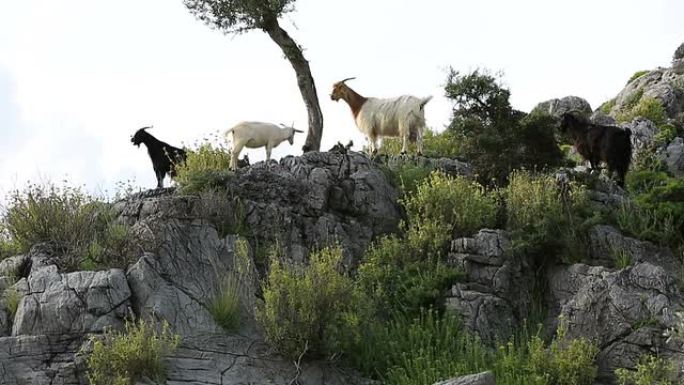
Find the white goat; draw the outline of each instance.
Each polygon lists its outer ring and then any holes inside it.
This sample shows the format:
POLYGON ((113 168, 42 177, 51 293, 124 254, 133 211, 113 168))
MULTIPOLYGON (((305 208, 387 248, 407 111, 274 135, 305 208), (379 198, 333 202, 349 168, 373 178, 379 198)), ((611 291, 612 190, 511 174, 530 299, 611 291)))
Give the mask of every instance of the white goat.
POLYGON ((261 122, 241 122, 233 127, 225 131, 224 135, 227 139, 229 133, 233 133, 233 144, 231 158, 231 170, 237 170, 238 157, 243 147, 252 148, 266 147, 267 163, 270 159, 272 149, 276 147, 283 141, 288 140, 291 145, 293 144, 293 138, 295 133, 302 133, 303 131, 290 127, 281 124, 282 128, 274 124, 261 122))
POLYGON ((344 83, 355 78, 348 78, 334 84, 331 99, 335 101, 345 100, 351 109, 356 125, 366 136, 369 141, 371 154, 377 153, 377 137, 401 137, 403 141, 401 153, 405 154, 407 150, 407 144, 408 140, 417 142, 417 154, 422 155, 422 139, 425 126, 424 107, 432 98, 432 96, 422 98, 406 95, 390 99, 384 99, 361 96, 344 83))

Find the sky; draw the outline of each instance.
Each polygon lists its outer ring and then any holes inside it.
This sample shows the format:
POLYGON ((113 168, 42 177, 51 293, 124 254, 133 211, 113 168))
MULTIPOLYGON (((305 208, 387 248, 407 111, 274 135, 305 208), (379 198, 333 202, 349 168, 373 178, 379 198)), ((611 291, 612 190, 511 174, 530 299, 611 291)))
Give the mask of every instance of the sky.
MULTIPOLYGON (((190 14, 181 0, 0 0, 0 194, 4 195, 28 182, 65 181, 72 185, 83 185, 89 192, 113 194, 119 181, 144 189, 157 185, 146 149, 132 146, 129 138, 140 126, 155 125, 149 133, 175 146, 191 146, 206 139, 217 140, 222 132, 244 119, 289 124, 307 130, 307 116, 292 68, 275 43, 259 30, 232 37, 210 28, 190 14)), ((584 97, 594 109, 620 91, 634 71, 669 65, 675 49, 684 41, 684 0, 482 0, 478 1, 438 0, 297 0, 295 11, 282 17, 281 24, 305 50, 315 81, 324 118, 322 149, 329 149, 335 142, 353 140, 357 150, 365 143, 345 103, 330 101, 331 83, 355 75, 356 79, 347 83, 363 96, 390 97, 406 94, 435 97, 425 108, 428 126, 440 132, 449 122, 452 107, 442 92, 449 66, 464 73, 480 67, 503 72, 503 84, 511 90, 513 107, 527 112, 539 102, 569 95, 584 97)), ((305 135, 297 136, 292 147, 286 141, 274 150, 274 158, 300 154, 305 135)), ((253 162, 264 158, 264 149, 246 150, 253 162)))

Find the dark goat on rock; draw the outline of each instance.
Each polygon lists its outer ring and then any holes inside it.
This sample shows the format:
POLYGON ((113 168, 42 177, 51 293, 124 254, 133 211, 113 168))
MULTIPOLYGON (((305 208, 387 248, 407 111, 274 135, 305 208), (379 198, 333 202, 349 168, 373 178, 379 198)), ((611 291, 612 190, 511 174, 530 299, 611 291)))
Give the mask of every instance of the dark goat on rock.
POLYGON ((577 151, 582 157, 590 162, 591 169, 597 169, 601 160, 606 163, 610 173, 616 172, 618 178, 617 182, 619 186, 624 187, 625 176, 630 164, 632 155, 631 136, 631 131, 620 127, 594 124, 584 118, 571 113, 564 113, 561 119, 561 131, 570 135, 574 140, 574 145, 577 151))
POLYGON ((157 179, 157 188, 163 188, 163 181, 166 173, 172 178, 176 176, 175 166, 185 161, 187 152, 183 149, 177 148, 157 139, 146 131, 149 127, 143 127, 137 131, 131 139, 132 143, 139 147, 141 143, 145 144, 153 164, 153 168, 157 179))

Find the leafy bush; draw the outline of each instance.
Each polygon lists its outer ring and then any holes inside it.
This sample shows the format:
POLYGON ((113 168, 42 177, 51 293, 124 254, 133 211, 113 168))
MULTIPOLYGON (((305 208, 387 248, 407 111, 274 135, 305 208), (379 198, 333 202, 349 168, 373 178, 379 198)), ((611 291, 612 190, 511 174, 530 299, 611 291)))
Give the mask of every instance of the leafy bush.
POLYGON ((446 95, 453 103, 453 119, 449 127, 461 141, 461 154, 470 161, 478 174, 479 181, 484 184, 505 185, 511 171, 518 168, 539 169, 561 165, 563 156, 555 140, 554 132, 557 125, 556 120, 547 115, 535 113, 529 115, 513 109, 509 102, 510 92, 501 86, 498 78, 484 71, 477 70, 464 76, 451 69, 445 89, 446 95))
POLYGON ((450 237, 454 234, 461 236, 469 236, 482 228, 495 226, 498 207, 494 194, 488 194, 481 185, 462 176, 451 177, 441 172, 437 171, 431 174, 429 178, 419 185, 415 194, 406 197, 402 201, 406 209, 409 222, 411 226, 418 227, 424 226, 434 223, 444 224, 448 229, 445 233, 450 237))
POLYGON ((141 320, 133 323, 126 322, 124 333, 106 330, 102 340, 92 336, 93 349, 87 361, 88 369, 88 378, 91 385, 126 385, 131 384, 145 376, 157 382, 165 382, 166 370, 163 360, 164 356, 171 354, 180 343, 180 337, 171 333, 168 323, 164 322, 160 332, 156 330, 155 326, 141 320))
POLYGON ((632 106, 628 103, 626 103, 625 110, 621 112, 615 117, 618 122, 630 122, 637 117, 641 117, 652 121, 656 126, 660 126, 666 123, 667 119, 667 114, 663 105, 657 98, 643 98, 639 95, 639 100, 632 106))
POLYGON ((188 150, 186 160, 184 164, 178 166, 177 171, 176 181, 180 186, 182 191, 186 193, 194 193, 223 187, 228 180, 233 177, 233 172, 229 170, 231 154, 229 150, 220 145, 214 145, 206 141, 193 150, 188 150))
POLYGON ((21 296, 18 291, 14 287, 10 287, 4 291, 2 296, 2 300, 7 310, 10 319, 13 319, 18 309, 19 304, 21 300, 21 296))
POLYGON ((684 179, 671 177, 663 172, 641 171, 633 171, 627 179, 627 188, 632 196, 633 203, 627 203, 620 208, 616 214, 616 220, 619 227, 623 230, 640 239, 646 239, 664 245, 668 245, 675 248, 684 243, 684 185, 684 179))
POLYGON ((360 287, 368 296, 372 302, 376 315, 384 319, 396 312, 414 315, 420 313, 421 309, 430 308, 441 308, 446 291, 450 288, 461 274, 455 269, 447 266, 437 258, 416 247, 416 241, 409 241, 393 236, 382 238, 370 247, 363 262, 358 268, 357 281, 360 287))
POLYGON ((349 356, 350 361, 366 375, 377 378, 385 383, 399 385, 429 385, 449 377, 487 370, 491 361, 491 355, 488 349, 478 338, 467 331, 457 317, 450 315, 441 315, 433 311, 424 311, 415 317, 408 317, 402 314, 396 314, 387 322, 376 322, 362 331, 361 343, 349 356))
POLYGON ((399 187, 402 196, 409 196, 414 194, 421 183, 433 173, 433 168, 425 166, 414 164, 410 162, 402 162, 396 169, 391 171, 390 178, 391 181, 394 186, 399 187))
POLYGON ((326 248, 310 255, 310 264, 299 271, 293 267, 282 266, 277 259, 272 260, 266 283, 263 289, 264 304, 257 312, 257 318, 265 332, 266 340, 285 356, 294 359, 302 355, 319 356, 336 352, 342 344, 354 339, 355 331, 358 327, 358 313, 363 307, 360 293, 355 289, 352 279, 338 272, 338 266, 341 262, 342 254, 340 248, 326 248))
POLYGON ((607 115, 610 114, 611 111, 616 104, 616 98, 613 98, 603 103, 599 108, 599 110, 600 110, 607 115))
POLYGON ((27 252, 33 245, 41 243, 47 244, 56 256, 55 261, 62 269, 69 271, 85 268, 110 267, 126 267, 135 254, 136 248, 141 241, 130 227, 117 223, 111 211, 110 205, 84 192, 80 189, 66 186, 58 187, 53 184, 39 185, 29 185, 22 191, 16 190, 10 194, 8 206, 2 216, 3 226, 13 247, 22 252, 27 252))
POLYGON ((674 365, 669 361, 650 355, 646 355, 641 357, 635 371, 628 370, 623 368, 619 368, 615 372, 619 385, 675 385, 673 380, 675 373, 674 365))
MULTIPOLYGON (((429 128, 425 128, 423 135, 423 155, 430 157, 443 157, 454 158, 460 154, 460 142, 456 136, 452 131, 446 131, 438 133, 429 128)), ((400 138, 384 138, 380 150, 381 153, 391 155, 398 155, 401 151, 403 140, 400 138)), ((414 153, 418 150, 415 143, 410 143, 408 153, 414 153)))
POLYGON ((571 252, 570 259, 574 261, 581 260, 585 248, 582 242, 585 232, 585 219, 584 215, 588 206, 588 198, 584 188, 573 182, 565 184, 559 184, 553 176, 520 171, 516 171, 511 174, 509 186, 504 190, 507 212, 507 227, 511 232, 515 246, 524 250, 529 253, 535 253, 551 251, 557 252, 559 248, 566 254, 571 252))
POLYGON ((637 79, 649 73, 651 71, 647 70, 639 70, 641 71, 636 71, 629 79, 627 82, 627 84, 628 84, 637 79))

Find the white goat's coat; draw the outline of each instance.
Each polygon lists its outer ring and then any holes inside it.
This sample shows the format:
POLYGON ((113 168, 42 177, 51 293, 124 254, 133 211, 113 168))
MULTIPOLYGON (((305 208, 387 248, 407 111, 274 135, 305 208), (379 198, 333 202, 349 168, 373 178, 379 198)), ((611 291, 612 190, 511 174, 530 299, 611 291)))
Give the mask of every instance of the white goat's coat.
POLYGON ((291 127, 281 127, 274 124, 262 122, 245 121, 239 123, 233 127, 225 131, 224 135, 227 139, 231 132, 233 136, 233 144, 231 158, 231 169, 236 170, 237 166, 238 157, 243 147, 252 148, 266 147, 267 163, 270 159, 272 149, 276 147, 283 141, 288 140, 292 145, 294 132, 302 132, 291 127))
POLYGON ((377 137, 403 137, 402 152, 406 152, 409 137, 416 139, 418 146, 418 152, 422 153, 422 141, 423 131, 425 127, 424 106, 433 97, 420 98, 408 95, 390 99, 368 97, 356 117, 356 126, 368 137, 371 152, 375 152, 377 148, 377 137))

